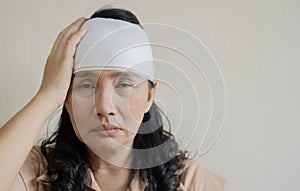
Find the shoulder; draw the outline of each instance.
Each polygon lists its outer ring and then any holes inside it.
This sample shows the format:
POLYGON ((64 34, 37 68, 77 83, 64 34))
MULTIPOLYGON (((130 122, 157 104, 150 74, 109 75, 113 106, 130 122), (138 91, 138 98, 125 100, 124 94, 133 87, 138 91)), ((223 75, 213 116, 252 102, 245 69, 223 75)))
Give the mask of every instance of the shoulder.
POLYGON ((31 150, 20 171, 20 175, 24 178, 22 179, 29 179, 27 178, 33 179, 31 178, 36 178, 42 174, 43 173, 44 173, 47 167, 47 163, 45 158, 41 152, 40 147, 34 146, 31 150))
POLYGON ((24 190, 24 189, 29 191, 34 190, 40 190, 38 189, 39 187, 38 178, 46 172, 47 166, 47 162, 40 150, 40 147, 34 146, 31 150, 19 172, 18 177, 17 177, 13 188, 18 188, 16 187, 20 188, 14 190, 24 190))
POLYGON ((225 187, 225 179, 224 179, 220 176, 214 173, 207 169, 203 168, 197 160, 192 159, 188 159, 184 161, 185 166, 182 173, 181 180, 181 189, 187 191, 195 190, 200 191, 223 191, 225 187))
POLYGON ((36 146, 34 146, 31 150, 24 163, 20 171, 23 174, 31 174, 37 176, 38 176, 45 171, 47 166, 47 162, 45 158, 41 152, 40 147, 36 146))

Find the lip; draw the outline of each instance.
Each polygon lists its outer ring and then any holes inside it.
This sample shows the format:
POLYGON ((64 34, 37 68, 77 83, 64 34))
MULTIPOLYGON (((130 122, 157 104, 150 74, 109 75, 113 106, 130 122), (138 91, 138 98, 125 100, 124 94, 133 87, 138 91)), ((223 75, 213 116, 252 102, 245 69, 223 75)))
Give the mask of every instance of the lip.
POLYGON ((99 132, 100 131, 102 133, 104 133, 110 136, 115 136, 121 132, 123 131, 123 129, 117 126, 110 124, 103 124, 101 125, 97 128, 99 132))

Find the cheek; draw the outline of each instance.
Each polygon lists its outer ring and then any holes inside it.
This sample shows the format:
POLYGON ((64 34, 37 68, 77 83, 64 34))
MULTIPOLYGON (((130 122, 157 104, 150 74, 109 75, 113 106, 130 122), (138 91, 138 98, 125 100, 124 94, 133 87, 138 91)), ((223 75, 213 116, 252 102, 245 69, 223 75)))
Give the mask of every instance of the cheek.
POLYGON ((70 119, 72 124, 73 129, 77 138, 81 141, 83 142, 83 140, 78 130, 74 119, 73 110, 72 104, 69 103, 72 103, 72 99, 71 98, 67 98, 67 100, 65 104, 68 112, 69 114, 70 119))
POLYGON ((83 140, 81 136, 82 135, 84 135, 87 128, 83 127, 87 127, 89 122, 93 121, 95 120, 90 120, 93 118, 92 109, 93 102, 92 99, 82 98, 75 95, 72 96, 69 96, 66 101, 66 105, 68 112, 70 116, 71 122, 76 135, 82 142, 83 140))
POLYGON ((78 124, 76 125, 84 126, 87 120, 92 116, 93 106, 94 104, 92 100, 85 99, 79 98, 78 99, 74 97, 73 98, 73 104, 72 102, 73 108, 73 114, 75 121, 78 124))
POLYGON ((129 112, 134 119, 138 122, 141 123, 142 120, 144 115, 147 103, 148 97, 148 93, 147 89, 143 88, 140 88, 133 91, 132 92, 129 97, 128 102, 128 106, 129 112))

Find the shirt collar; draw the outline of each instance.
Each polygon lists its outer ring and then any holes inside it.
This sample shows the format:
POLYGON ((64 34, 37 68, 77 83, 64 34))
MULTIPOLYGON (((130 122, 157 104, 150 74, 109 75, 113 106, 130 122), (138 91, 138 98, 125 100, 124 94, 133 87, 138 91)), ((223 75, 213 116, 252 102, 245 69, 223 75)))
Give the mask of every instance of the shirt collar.
MULTIPOLYGON (((147 183, 143 181, 136 175, 133 179, 130 186, 132 191, 137 191, 144 190, 147 185, 147 183)), ((49 176, 48 178, 47 173, 47 171, 46 171, 36 179, 38 183, 42 184, 46 186, 50 186, 49 176)), ((88 169, 89 175, 90 173, 91 181, 91 186, 90 188, 94 191, 101 191, 101 190, 95 179, 95 178, 91 170, 92 169, 88 169)))

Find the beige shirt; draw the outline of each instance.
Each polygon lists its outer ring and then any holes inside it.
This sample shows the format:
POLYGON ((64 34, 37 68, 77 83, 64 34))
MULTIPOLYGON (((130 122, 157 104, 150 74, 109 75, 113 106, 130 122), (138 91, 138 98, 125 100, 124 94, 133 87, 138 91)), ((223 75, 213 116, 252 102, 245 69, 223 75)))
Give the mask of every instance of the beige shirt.
MULTIPOLYGON (((47 180, 46 170, 47 164, 46 160, 40 151, 39 147, 33 147, 29 155, 19 173, 16 179, 14 184, 11 189, 11 191, 50 191, 50 185, 44 180, 47 180)), ((178 190, 187 191, 224 191, 225 181, 223 178, 204 168, 199 165, 198 161, 194 160, 186 160, 185 165, 178 190)), ((147 185, 136 176, 131 183, 131 187, 132 191, 143 191, 147 185)), ((92 183, 91 188, 96 191, 101 191, 90 169, 89 171, 92 179, 92 183)))

